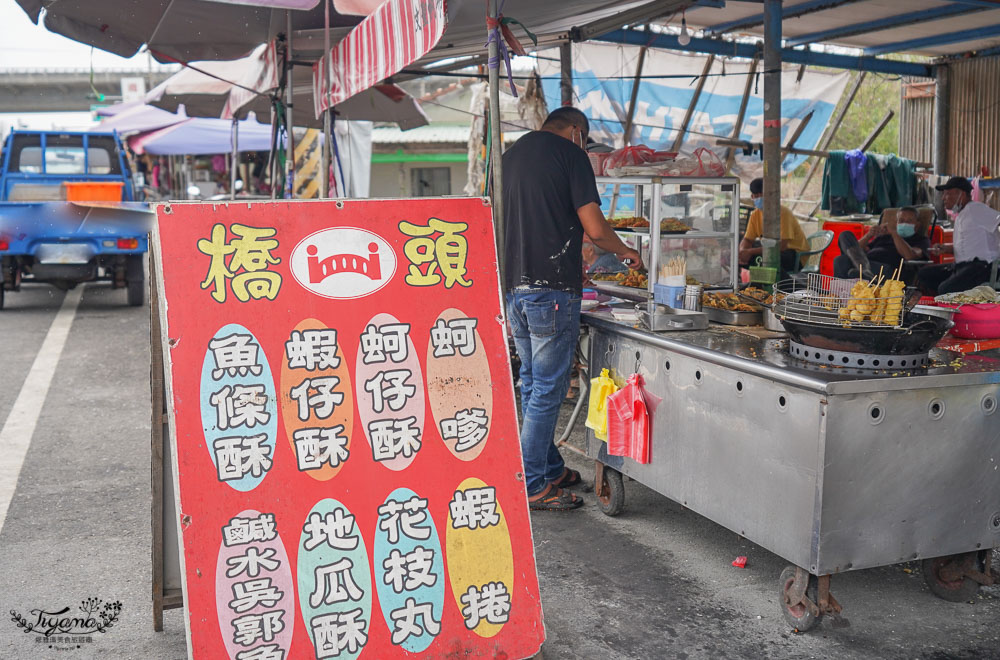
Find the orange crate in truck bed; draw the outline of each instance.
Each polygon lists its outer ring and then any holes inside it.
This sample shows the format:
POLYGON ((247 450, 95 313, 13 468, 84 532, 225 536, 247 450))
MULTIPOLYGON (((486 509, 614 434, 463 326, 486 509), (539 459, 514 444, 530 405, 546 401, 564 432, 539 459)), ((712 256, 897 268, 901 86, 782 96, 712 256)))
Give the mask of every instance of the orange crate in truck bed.
POLYGON ((64 189, 64 200, 69 201, 85 202, 104 201, 122 201, 122 190, 125 182, 115 181, 113 182, 64 182, 62 185, 64 189))

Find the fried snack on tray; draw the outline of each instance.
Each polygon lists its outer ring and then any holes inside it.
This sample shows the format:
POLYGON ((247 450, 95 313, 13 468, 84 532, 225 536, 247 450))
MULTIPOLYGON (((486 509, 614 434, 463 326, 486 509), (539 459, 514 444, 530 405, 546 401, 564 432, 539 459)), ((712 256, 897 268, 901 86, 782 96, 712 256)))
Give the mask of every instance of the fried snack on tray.
POLYGON ((692 228, 686 225, 675 218, 667 218, 660 221, 660 232, 681 233, 691 231, 692 228))
POLYGON ((763 289, 757 287, 749 286, 742 290, 741 293, 746 296, 753 298, 766 305, 769 305, 773 303, 773 295, 763 289))
POLYGON ((761 308, 755 305, 750 304, 735 294, 731 293, 704 293, 702 296, 702 303, 703 307, 711 307, 731 311, 760 312, 761 308))
POLYGON ((600 282, 607 282, 629 287, 646 289, 648 286, 648 278, 646 273, 631 269, 626 273, 622 272, 618 273, 603 273, 592 276, 592 280, 600 282))
POLYGON ((649 227, 649 221, 643 217, 617 217, 613 218, 609 218, 608 223, 614 228, 644 228, 649 227))

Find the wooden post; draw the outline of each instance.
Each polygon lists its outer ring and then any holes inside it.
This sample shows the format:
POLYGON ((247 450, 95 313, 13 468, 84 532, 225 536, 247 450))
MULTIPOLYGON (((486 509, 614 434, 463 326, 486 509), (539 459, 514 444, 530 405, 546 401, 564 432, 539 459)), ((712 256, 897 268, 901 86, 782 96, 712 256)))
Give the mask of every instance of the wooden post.
MULTIPOLYGON (((825 132, 817 148, 821 151, 826 151, 839 129, 846 115, 861 87, 867 75, 867 71, 862 71, 856 78, 846 98, 845 102, 825 132)), ((820 161, 817 157, 812 163, 804 181, 795 197, 802 198, 816 172, 820 170, 820 161)), ((813 216, 818 208, 818 204, 809 215, 813 216)))
MULTIPOLYGON (((623 145, 628 146, 631 142, 631 131, 633 127, 635 110, 638 94, 641 84, 641 77, 648 48, 646 45, 640 48, 629 102, 623 136, 623 145)), ((648 24, 646 29, 648 33, 648 24)))
MULTIPOLYGON (((623 147, 627 147, 631 142, 631 131, 633 126, 635 109, 638 94, 641 83, 641 76, 648 47, 642 45, 639 52, 626 118, 623 135, 623 147)), ((613 190, 612 197, 609 209, 609 217, 614 217, 620 192, 620 184, 615 184, 613 190)), ((635 209, 636 214, 640 213, 640 209, 635 209)))
POLYGON ((698 82, 693 96, 672 146, 671 151, 679 151, 688 128, 689 123, 693 115, 694 111, 706 82, 709 73, 714 62, 715 56, 711 54, 706 61, 703 70, 702 75, 698 82))
POLYGON ((803 119, 796 128, 792 135, 786 143, 785 147, 782 151, 782 157, 784 157, 795 144, 799 137, 811 120, 814 114, 814 111, 810 111, 803 119))
POLYGON ((894 116, 894 112, 891 108, 862 144, 858 149, 863 152, 870 148, 873 143, 885 128, 894 116))
MULTIPOLYGON (((752 61, 747 78, 743 96, 735 125, 733 130, 732 139, 737 140, 739 136, 744 121, 750 95, 759 62, 759 56, 755 56, 752 61)), ((735 158, 735 150, 731 147, 727 148, 726 165, 726 176, 730 174, 735 158)))

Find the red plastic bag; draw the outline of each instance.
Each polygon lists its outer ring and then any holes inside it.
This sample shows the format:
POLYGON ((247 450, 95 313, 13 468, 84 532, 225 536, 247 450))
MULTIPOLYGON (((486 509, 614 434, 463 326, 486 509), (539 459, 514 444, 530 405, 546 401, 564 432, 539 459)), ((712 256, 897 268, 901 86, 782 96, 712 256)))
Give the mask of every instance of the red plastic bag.
POLYGON ((653 160, 655 152, 651 149, 643 145, 630 146, 617 150, 610 154, 605 163, 605 171, 616 167, 641 165, 653 160))
POLYGON ((638 374, 633 374, 622 389, 607 398, 608 419, 608 444, 607 451, 609 455, 628 457, 639 463, 646 464, 650 462, 650 418, 642 388, 642 377, 638 374))
POLYGON ((695 176, 718 177, 725 176, 725 166, 721 159, 712 151, 706 148, 702 147, 695 150, 690 159, 686 159, 687 163, 687 167, 681 171, 681 176, 695 176))

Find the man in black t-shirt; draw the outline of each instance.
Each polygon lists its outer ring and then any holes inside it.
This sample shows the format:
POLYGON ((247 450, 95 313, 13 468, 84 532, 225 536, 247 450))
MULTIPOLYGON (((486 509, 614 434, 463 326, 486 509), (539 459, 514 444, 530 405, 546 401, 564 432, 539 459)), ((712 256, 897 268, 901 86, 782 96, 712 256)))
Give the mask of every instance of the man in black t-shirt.
POLYGON ((563 107, 551 112, 541 129, 521 137, 503 156, 503 204, 505 228, 505 280, 508 318, 522 365, 520 370, 522 411, 521 444, 529 506, 535 510, 566 510, 581 506, 584 500, 564 489, 581 483, 580 473, 567 469, 553 441, 559 409, 566 393, 579 331, 582 278, 582 240, 585 232, 594 244, 641 267, 640 254, 625 245, 608 225, 601 210, 594 174, 585 150, 590 125, 585 115, 575 108, 563 107))
POLYGON ((900 260, 904 261, 925 259, 930 243, 925 230, 918 221, 918 212, 916 208, 909 206, 900 209, 895 216, 889 215, 879 224, 871 228, 858 240, 851 232, 843 232, 837 241, 842 253, 833 260, 834 277, 843 278, 858 276, 870 279, 882 272, 886 277, 899 267, 900 260))

